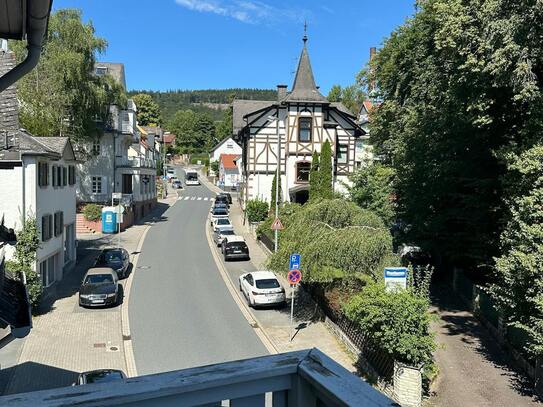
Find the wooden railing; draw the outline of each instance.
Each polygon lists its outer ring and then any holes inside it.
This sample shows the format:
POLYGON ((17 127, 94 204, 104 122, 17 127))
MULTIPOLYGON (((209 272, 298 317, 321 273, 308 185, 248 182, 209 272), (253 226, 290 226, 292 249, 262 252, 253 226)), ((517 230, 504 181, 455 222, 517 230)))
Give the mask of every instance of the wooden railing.
POLYGON ((226 403, 231 407, 249 406, 254 407, 275 406, 306 407, 329 406, 352 406, 363 407, 398 406, 393 401, 359 378, 349 372, 317 349, 312 349, 219 364, 128 379, 124 382, 95 384, 12 395, 0 398, 0 405, 13 407, 30 406, 56 407, 74 405, 82 407, 91 406, 124 406, 128 407, 183 406, 220 406, 226 403))

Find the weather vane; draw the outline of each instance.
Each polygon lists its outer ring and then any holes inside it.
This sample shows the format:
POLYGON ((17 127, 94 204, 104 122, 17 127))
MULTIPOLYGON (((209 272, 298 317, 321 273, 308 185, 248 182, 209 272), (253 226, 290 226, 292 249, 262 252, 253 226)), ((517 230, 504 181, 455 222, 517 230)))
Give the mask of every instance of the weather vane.
POLYGON ((304 21, 304 35, 303 39, 304 43, 307 42, 308 39, 307 34, 307 21, 304 21))

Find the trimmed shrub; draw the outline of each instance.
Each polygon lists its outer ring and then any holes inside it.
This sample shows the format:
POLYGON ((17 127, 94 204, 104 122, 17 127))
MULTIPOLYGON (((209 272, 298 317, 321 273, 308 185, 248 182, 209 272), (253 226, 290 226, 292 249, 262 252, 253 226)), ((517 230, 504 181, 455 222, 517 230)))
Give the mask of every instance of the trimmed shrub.
POLYGON ((86 205, 85 205, 82 211, 85 219, 88 221, 94 221, 92 222, 99 221, 101 218, 102 213, 101 209, 101 206, 96 204, 88 204, 86 205))
POLYGON ((268 215, 268 203, 264 201, 258 200, 251 200, 247 202, 246 212, 249 222, 260 222, 265 221, 268 215))

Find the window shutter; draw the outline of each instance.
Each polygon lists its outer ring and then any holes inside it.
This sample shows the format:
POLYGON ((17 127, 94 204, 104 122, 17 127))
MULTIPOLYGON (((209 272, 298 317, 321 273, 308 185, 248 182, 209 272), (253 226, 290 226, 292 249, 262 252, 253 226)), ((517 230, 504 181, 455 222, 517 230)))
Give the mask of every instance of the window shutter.
POLYGON ((48 239, 50 239, 53 235, 53 215, 49 215, 49 228, 48 239))
POLYGON ((66 186, 67 184, 67 169, 64 165, 62 168, 62 174, 63 186, 66 186))
POLYGON ((45 214, 43 217, 42 215, 41 230, 41 239, 42 241, 46 241, 47 240, 46 237, 47 226, 46 221, 47 217, 45 214))

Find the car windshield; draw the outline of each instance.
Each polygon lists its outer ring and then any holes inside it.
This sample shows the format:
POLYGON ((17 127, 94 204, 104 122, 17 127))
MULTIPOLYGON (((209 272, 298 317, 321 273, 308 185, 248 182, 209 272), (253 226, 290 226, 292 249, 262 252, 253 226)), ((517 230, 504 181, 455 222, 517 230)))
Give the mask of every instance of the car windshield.
POLYGON ((213 215, 227 215, 227 213, 226 209, 222 208, 218 208, 213 211, 213 215))
POLYGON ((101 372, 96 372, 90 373, 86 375, 86 383, 103 383, 114 382, 118 381, 123 380, 122 372, 117 371, 105 371, 101 372))
POLYGON ((91 274, 93 275, 88 275, 85 280, 84 284, 100 284, 113 283, 113 278, 111 274, 91 274))
POLYGON ((274 278, 270 278, 272 279, 260 279, 255 282, 257 288, 262 289, 268 289, 279 288, 280 286, 279 282, 274 278))
POLYGON ((233 235, 235 234, 233 230, 223 230, 225 231, 221 231, 221 235, 233 235))
POLYGON ((114 263, 122 263, 123 259, 122 260, 122 255, 120 252, 116 251, 113 251, 109 252, 105 252, 101 257, 101 261, 109 264, 114 263))
POLYGON ((230 225, 230 223, 229 219, 224 218, 222 219, 218 219, 216 224, 219 225, 230 225))

